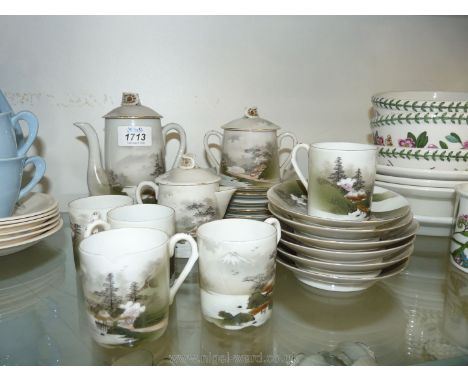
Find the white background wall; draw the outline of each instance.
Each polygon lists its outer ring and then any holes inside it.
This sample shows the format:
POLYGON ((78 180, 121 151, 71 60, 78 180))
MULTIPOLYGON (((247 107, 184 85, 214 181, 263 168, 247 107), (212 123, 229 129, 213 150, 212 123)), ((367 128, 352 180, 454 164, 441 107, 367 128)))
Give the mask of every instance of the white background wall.
MULTIPOLYGON (((258 105, 260 115, 297 134, 301 141, 340 140, 366 142, 369 134, 368 117, 371 94, 387 90, 468 90, 468 17, 294 17, 0 17, 0 88, 4 90, 16 111, 27 109, 33 111, 40 119, 40 138, 31 152, 43 154, 48 164, 47 178, 43 182, 43 189, 53 194, 64 206, 67 201, 86 193, 87 147, 73 121, 87 121, 93 123, 102 139, 104 120, 100 117, 119 104, 122 91, 138 91, 143 104, 153 108, 164 116, 163 122, 178 122, 187 130, 189 152, 195 153, 200 164, 206 165, 202 144, 204 133, 242 115, 244 107, 258 105)), ((172 160, 177 144, 171 140, 168 154, 172 160)))

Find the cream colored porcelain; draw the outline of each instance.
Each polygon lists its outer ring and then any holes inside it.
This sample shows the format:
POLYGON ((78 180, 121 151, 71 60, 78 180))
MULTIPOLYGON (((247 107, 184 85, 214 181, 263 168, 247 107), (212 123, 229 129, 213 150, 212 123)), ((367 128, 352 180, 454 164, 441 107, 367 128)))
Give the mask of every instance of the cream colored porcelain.
POLYGON ((197 231, 197 238, 200 250, 200 261, 199 266, 202 313, 205 319, 225 329, 236 330, 264 324, 272 315, 272 296, 275 279, 275 261, 277 244, 281 236, 280 225, 276 219, 272 218, 261 222, 243 219, 227 219, 210 222, 202 225, 197 231))
POLYGON ((324 142, 308 144, 301 143, 295 146, 292 152, 292 164, 299 178, 308 192, 308 215, 333 220, 359 221, 368 220, 370 216, 376 169, 376 147, 371 145, 343 142, 324 142), (297 162, 297 154, 300 149, 305 149, 308 154, 308 179, 304 176, 297 162))
POLYGON ((84 238, 79 245, 79 252, 81 279, 88 321, 93 339, 99 344, 106 347, 119 346, 133 346, 144 340, 153 340, 159 338, 166 330, 169 318, 169 307, 172 303, 177 292, 198 259, 197 245, 191 236, 184 234, 177 234, 171 237, 161 230, 146 228, 121 228, 101 232, 84 238), (187 239, 191 246, 192 252, 183 270, 170 288, 169 284, 169 259, 173 256, 176 242, 187 239))
POLYGON ((236 189, 231 187, 220 187, 220 177, 207 169, 197 167, 193 157, 189 155, 184 155, 178 168, 176 168, 160 176, 153 182, 148 181, 142 182, 137 187, 136 194, 138 203, 142 203, 141 195, 142 191, 145 187, 149 187, 153 189, 159 204, 170 207, 175 210, 176 226, 176 232, 181 232, 193 234, 201 224, 223 218, 230 200, 236 189))
POLYGON ((9 255, 18 252, 27 248, 52 235, 61 229, 63 225, 63 221, 64 220, 60 219, 57 225, 51 229, 39 235, 30 238, 26 240, 18 240, 17 242, 2 246, 0 244, 0 256, 9 255))
POLYGON ((414 238, 419 228, 419 223, 413 219, 413 221, 409 227, 403 232, 380 241, 343 241, 330 239, 316 238, 292 232, 288 229, 282 228, 282 232, 286 237, 290 237, 302 243, 307 246, 311 246, 325 249, 355 251, 367 251, 380 249, 401 244, 414 238))
POLYGON ((293 272, 297 279, 301 282, 312 287, 324 290, 336 292, 353 292, 362 291, 368 288, 377 282, 394 276, 401 272, 407 267, 409 260, 407 259, 382 270, 382 272, 376 276, 349 277, 348 275, 332 275, 321 272, 314 272, 310 270, 303 270, 278 258, 277 262, 293 272))
MULTIPOLYGON (((351 262, 336 262, 317 260, 311 258, 303 255, 302 253, 292 251, 283 247, 278 247, 278 252, 294 262, 299 269, 311 269, 319 272, 321 271, 333 274, 356 274, 363 275, 368 272, 368 276, 373 273, 378 274, 382 269, 397 263, 409 257, 413 252, 413 245, 408 245, 406 249, 394 255, 388 256, 386 259, 378 258, 370 262, 363 262, 359 263, 351 262)), ((352 255, 349 256, 351 259, 352 255)))
POLYGON ((0 243, 4 239, 9 239, 18 238, 22 235, 29 234, 45 228, 57 223, 61 219, 60 215, 57 210, 55 215, 48 219, 44 221, 40 221, 40 222, 34 225, 25 227, 21 226, 16 228, 12 228, 6 231, 0 230, 0 243))
POLYGON ((372 262, 377 263, 381 261, 382 259, 396 256, 406 251, 413 245, 415 238, 405 241, 401 244, 378 250, 338 250, 324 249, 306 246, 284 233, 281 241, 282 245, 293 251, 302 257, 323 262, 336 262, 350 264, 360 264, 372 262))
POLYGON ((296 220, 288 219, 287 214, 282 213, 272 206, 270 206, 270 210, 274 216, 284 223, 293 228, 297 232, 308 236, 309 235, 332 239, 349 240, 377 240, 383 237, 388 237, 388 235, 395 234, 407 228, 411 224, 413 217, 411 213, 406 216, 401 220, 393 224, 380 227, 381 228, 361 229, 350 229, 338 227, 327 227, 308 223, 296 218, 296 220))
POLYGON ((274 186, 268 191, 267 196, 270 203, 272 205, 281 212, 301 221, 306 223, 330 227, 337 227, 363 229, 368 229, 385 225, 389 225, 399 220, 409 213, 410 209, 408 201, 400 195, 392 191, 379 187, 374 187, 373 198, 373 209, 370 219, 366 221, 348 221, 332 220, 310 216, 307 213, 307 207, 308 199, 307 192, 302 185, 300 181, 294 179, 286 181, 274 186))
POLYGON ((11 217, 3 218, 0 219, 0 226, 3 226, 27 221, 36 220, 40 215, 44 215, 57 208, 58 202, 50 195, 42 193, 31 193, 22 199, 15 208, 11 217))

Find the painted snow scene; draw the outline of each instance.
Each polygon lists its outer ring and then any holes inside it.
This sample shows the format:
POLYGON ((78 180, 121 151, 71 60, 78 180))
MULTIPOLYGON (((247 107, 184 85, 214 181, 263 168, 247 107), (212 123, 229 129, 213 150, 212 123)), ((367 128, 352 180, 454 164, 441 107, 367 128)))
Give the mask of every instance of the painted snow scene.
POLYGON ((176 186, 172 185, 166 188, 161 187, 159 197, 160 203, 175 210, 176 222, 176 232, 181 232, 195 235, 197 229, 200 225, 218 219, 218 212, 215 198, 210 196, 215 194, 210 187, 205 191, 201 191, 199 186, 176 186))
POLYGON ((240 187, 250 187, 254 186, 261 187, 268 186, 279 181, 280 179, 279 156, 276 136, 262 132, 251 132, 225 131, 223 141, 223 151, 220 166, 220 173, 223 177, 223 185, 234 185, 240 187))
MULTIPOLYGON (((164 259, 160 259, 157 263, 153 262, 146 267, 140 265, 141 271, 139 281, 126 279, 127 272, 112 272, 98 275, 93 273, 93 276, 83 271, 84 279, 84 294, 87 307, 87 314, 94 339, 103 346, 133 346, 142 340, 155 339, 161 336, 167 328, 169 308, 169 275, 168 262, 164 259)), ((126 268, 120 265, 120 269, 126 268)))
POLYGON ((137 154, 126 155, 125 157, 112 163, 106 163, 108 181, 113 193, 127 195, 123 190, 125 187, 134 186, 143 181, 152 181, 157 177, 165 173, 166 172, 165 167, 164 152, 162 148, 161 151, 156 153, 153 152, 149 153, 145 152, 137 154))
POLYGON ((270 317, 272 313, 272 295, 275 279, 275 268, 276 248, 261 240, 254 248, 246 249, 240 242, 237 248, 219 245, 205 238, 198 238, 201 256, 199 260, 202 313, 208 321, 226 329, 236 330, 251 326, 259 326, 265 323, 270 317))
POLYGON ((370 211, 375 173, 356 166, 351 162, 346 164, 339 155, 332 164, 327 161, 323 162, 319 173, 314 174, 309 181, 309 189, 314 191, 309 193, 309 214, 338 219, 359 220, 366 220, 370 215, 370 211))

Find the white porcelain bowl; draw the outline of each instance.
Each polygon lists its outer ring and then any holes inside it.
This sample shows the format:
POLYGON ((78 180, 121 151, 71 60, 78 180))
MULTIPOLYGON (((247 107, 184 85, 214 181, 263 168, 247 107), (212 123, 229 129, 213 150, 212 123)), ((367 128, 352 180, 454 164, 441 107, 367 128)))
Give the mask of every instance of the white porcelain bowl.
POLYGON ((392 176, 403 177, 418 179, 434 180, 439 181, 451 181, 468 182, 468 171, 442 171, 431 169, 426 169, 406 168, 395 166, 389 166, 378 164, 377 167, 377 173, 380 174, 392 176))
POLYGON ((414 215, 418 215, 447 218, 452 216, 454 212, 455 196, 455 189, 447 188, 421 187, 376 181, 376 185, 392 190, 404 196, 410 203, 414 215))
POLYGON ((420 227, 418 231, 418 235, 428 236, 445 237, 450 237, 451 233, 453 218, 449 217, 440 217, 426 216, 416 215, 414 218, 420 223, 420 227))
POLYGON ((430 112, 445 113, 468 113, 468 93, 464 92, 425 91, 409 91, 401 92, 393 91, 391 92, 384 92, 373 95, 371 100, 374 109, 377 115, 387 115, 395 113, 425 113, 430 112))
POLYGON ((461 183, 468 182, 466 181, 457 181, 443 180, 421 179, 409 177, 385 175, 378 173, 376 175, 376 180, 388 183, 392 183, 397 184, 415 186, 422 187, 445 188, 453 188, 457 185, 461 183))

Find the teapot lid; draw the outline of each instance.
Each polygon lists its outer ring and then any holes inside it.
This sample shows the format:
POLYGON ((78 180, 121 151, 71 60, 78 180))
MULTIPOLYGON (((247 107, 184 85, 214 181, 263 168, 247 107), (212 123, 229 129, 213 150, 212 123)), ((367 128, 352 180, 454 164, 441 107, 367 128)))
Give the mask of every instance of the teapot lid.
POLYGON ((103 118, 110 119, 159 119, 163 117, 151 108, 141 105, 138 93, 124 92, 122 95, 122 101, 121 106, 114 109, 104 116, 103 118))
POLYGON ((280 127, 269 121, 260 117, 259 118, 257 107, 251 107, 247 109, 243 117, 232 121, 227 123, 220 128, 225 129, 232 130, 255 131, 271 131, 280 129, 280 127))
POLYGON ((181 158, 179 166, 163 174, 156 178, 156 183, 168 185, 197 185, 210 184, 218 182, 222 179, 208 169, 199 168, 196 164, 193 155, 189 154, 184 154, 181 158))

